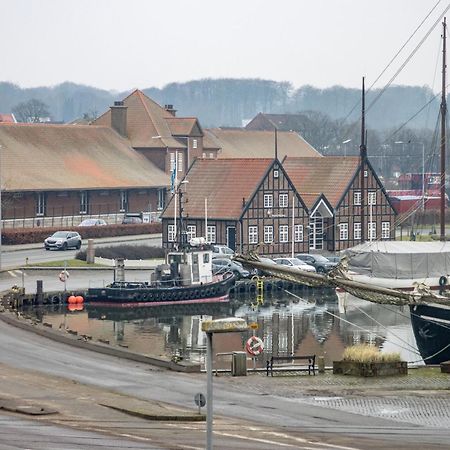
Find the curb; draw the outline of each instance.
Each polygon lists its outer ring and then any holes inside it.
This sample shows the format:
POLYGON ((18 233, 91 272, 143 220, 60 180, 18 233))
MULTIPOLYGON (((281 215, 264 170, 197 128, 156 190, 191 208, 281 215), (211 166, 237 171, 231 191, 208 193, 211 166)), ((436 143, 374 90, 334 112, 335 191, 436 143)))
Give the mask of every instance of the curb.
POLYGON ((61 343, 70 345, 99 353, 130 360, 163 368, 177 372, 190 373, 200 373, 200 365, 177 363, 166 358, 159 358, 155 356, 147 356, 131 352, 127 350, 109 346, 105 344, 87 341, 81 336, 72 337, 55 331, 48 327, 42 328, 33 324, 18 319, 5 309, 3 312, 0 312, 0 320, 10 325, 24 330, 33 332, 39 335, 61 343))

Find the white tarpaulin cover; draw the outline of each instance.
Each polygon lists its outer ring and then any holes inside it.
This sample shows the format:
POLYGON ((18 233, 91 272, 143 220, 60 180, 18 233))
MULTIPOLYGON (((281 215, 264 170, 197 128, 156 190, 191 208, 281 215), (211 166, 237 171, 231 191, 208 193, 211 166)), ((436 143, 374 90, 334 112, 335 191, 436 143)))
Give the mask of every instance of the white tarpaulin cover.
POLYGON ((376 241, 364 243, 343 252, 349 259, 349 270, 374 277, 407 279, 414 278, 439 277, 450 273, 450 242, 433 241, 429 242, 403 241, 376 241))

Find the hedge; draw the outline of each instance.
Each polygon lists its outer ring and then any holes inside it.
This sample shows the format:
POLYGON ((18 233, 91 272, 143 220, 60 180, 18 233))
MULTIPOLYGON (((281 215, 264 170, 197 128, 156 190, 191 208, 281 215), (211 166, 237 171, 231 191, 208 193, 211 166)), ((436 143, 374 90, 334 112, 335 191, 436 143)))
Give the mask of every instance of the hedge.
MULTIPOLYGON (((120 258, 133 260, 152 259, 156 258, 161 259, 165 258, 165 250, 161 247, 155 247, 143 245, 142 246, 130 245, 125 244, 123 245, 118 245, 103 247, 95 247, 95 256, 110 259, 120 258)), ((86 261, 86 250, 82 250, 76 253, 75 259, 86 261)))
MULTIPOLYGON (((152 223, 134 224, 114 224, 102 226, 80 227, 69 227, 62 229, 65 231, 77 231, 83 239, 132 235, 162 233, 162 224, 157 221, 152 223)), ((2 229, 2 245, 11 245, 35 243, 43 242, 48 237, 57 231, 62 231, 60 227, 45 227, 41 228, 34 228, 6 229, 2 229)))

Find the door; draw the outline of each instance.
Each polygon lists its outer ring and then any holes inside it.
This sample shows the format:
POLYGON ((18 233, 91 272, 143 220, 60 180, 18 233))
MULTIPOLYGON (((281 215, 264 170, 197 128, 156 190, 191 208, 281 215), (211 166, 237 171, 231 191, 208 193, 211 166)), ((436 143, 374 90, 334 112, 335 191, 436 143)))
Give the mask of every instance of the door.
POLYGON ((227 227, 227 246, 233 250, 234 252, 236 248, 236 228, 234 227, 227 227))
POLYGON ((323 247, 323 218, 320 213, 316 213, 316 215, 310 219, 309 228, 310 226, 309 233, 309 245, 310 249, 315 250, 321 250, 323 247))

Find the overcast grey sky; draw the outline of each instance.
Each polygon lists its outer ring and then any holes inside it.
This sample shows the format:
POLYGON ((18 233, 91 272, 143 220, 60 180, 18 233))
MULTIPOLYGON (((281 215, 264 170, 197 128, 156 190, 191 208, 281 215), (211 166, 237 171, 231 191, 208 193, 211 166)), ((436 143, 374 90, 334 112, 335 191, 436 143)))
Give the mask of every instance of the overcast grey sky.
MULTIPOLYGON (((348 87, 359 87, 363 74, 370 84, 439 0, 164 0, 1 0, 0 29, 2 41, 0 81, 11 81, 23 87, 48 86, 67 81, 85 84, 105 89, 126 90, 133 88, 161 87, 170 82, 206 78, 234 77, 260 78, 291 82, 296 87, 307 84, 319 87, 326 87, 338 84, 348 87)), ((440 48, 439 38, 442 28, 438 26, 410 63, 396 80, 395 84, 428 85, 439 91, 439 71, 433 87, 434 75, 440 48)), ((441 0, 431 17, 394 66, 396 70, 448 4, 448 0, 441 0)), ((382 86, 394 72, 393 67, 377 85, 382 86)))

